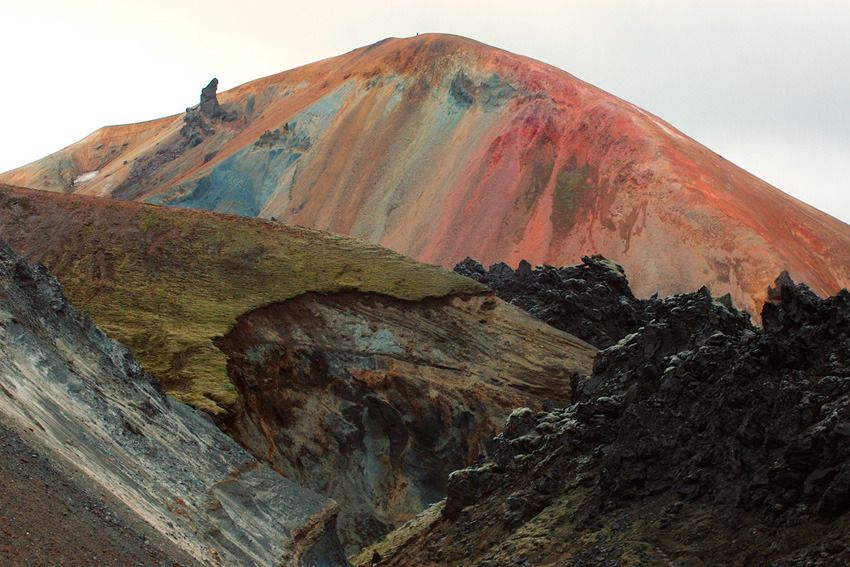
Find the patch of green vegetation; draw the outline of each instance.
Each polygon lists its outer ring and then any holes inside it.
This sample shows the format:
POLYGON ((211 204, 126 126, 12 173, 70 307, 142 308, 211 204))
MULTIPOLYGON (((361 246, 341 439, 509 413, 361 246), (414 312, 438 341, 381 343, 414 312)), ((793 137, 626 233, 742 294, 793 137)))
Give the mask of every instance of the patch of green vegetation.
POLYGON ((576 214, 583 200, 593 187, 591 182, 592 170, 590 166, 586 164, 578 166, 571 164, 559 170, 556 179, 553 198, 553 206, 550 220, 557 231, 565 233, 572 227, 576 214))
POLYGON ((463 70, 459 70, 452 80, 449 90, 450 95, 459 106, 466 108, 470 107, 475 102, 475 94, 476 88, 471 79, 467 76, 463 70))
POLYGON ((348 558, 354 567, 369 566, 374 552, 378 552, 383 557, 391 556, 394 552, 414 538, 418 537, 427 532, 428 528, 439 520, 446 501, 442 499, 393 531, 385 535, 381 540, 359 552, 356 556, 348 558))
POLYGON ((311 291, 327 293, 344 290, 371 292, 412 300, 456 294, 473 294, 483 291, 482 285, 435 266, 422 264, 387 250, 350 238, 253 219, 126 204, 116 214, 97 204, 83 209, 69 204, 64 206, 62 249, 45 251, 42 255, 75 306, 89 313, 100 327, 131 350, 147 370, 159 379, 172 396, 213 415, 223 414, 236 400, 236 393, 226 373, 226 357, 214 344, 214 339, 227 333, 240 315, 260 307, 311 291))
POLYGON ((539 197, 543 192, 549 182, 554 166, 554 162, 551 158, 547 160, 535 160, 531 168, 531 173, 529 181, 528 190, 525 195, 526 209, 529 210, 533 207, 539 197))

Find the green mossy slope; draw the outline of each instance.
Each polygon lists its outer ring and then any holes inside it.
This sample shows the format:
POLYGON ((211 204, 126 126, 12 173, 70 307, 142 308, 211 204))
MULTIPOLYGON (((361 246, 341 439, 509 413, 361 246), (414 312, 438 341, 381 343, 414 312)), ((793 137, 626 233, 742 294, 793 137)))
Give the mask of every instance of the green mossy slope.
POLYGON ((212 341, 227 332, 240 315, 255 308, 305 293, 350 290, 379 293, 410 300, 449 295, 481 293, 484 287, 441 268, 422 264, 382 248, 350 238, 255 219, 0 187, 0 236, 29 260, 44 262, 57 277, 74 306, 90 314, 94 321, 114 338, 125 344, 173 396, 213 415, 223 414, 237 397, 226 373, 226 358, 212 341))

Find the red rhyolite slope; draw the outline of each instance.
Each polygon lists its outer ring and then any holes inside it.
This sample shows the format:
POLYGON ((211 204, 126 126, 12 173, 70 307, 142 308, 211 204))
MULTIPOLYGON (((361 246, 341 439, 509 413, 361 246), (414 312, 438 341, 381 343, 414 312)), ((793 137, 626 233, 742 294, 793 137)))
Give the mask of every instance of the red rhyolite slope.
POLYGON ((218 96, 225 115, 206 116, 199 110, 142 124, 105 128, 49 157, 0 176, 7 183, 267 217, 360 237, 423 260, 448 266, 468 255, 487 262, 528 260, 534 263, 571 264, 588 253, 600 253, 623 264, 638 295, 669 294, 708 285, 716 296, 730 291, 736 304, 754 313, 772 279, 783 269, 824 295, 850 283, 850 227, 783 193, 732 164, 649 113, 543 63, 455 36, 426 35, 408 39, 390 39, 346 54, 242 85, 218 96))

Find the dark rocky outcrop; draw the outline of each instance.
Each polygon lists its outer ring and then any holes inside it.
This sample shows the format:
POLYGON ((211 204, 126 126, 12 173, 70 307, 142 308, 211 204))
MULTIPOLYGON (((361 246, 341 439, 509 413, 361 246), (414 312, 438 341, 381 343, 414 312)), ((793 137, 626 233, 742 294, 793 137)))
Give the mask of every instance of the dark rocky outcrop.
POLYGON ((198 106, 187 109, 184 118, 184 124, 180 133, 187 146, 192 148, 202 143, 204 139, 215 134, 215 126, 217 122, 231 122, 237 119, 237 113, 233 110, 225 111, 219 103, 217 96, 218 78, 213 78, 207 86, 202 89, 198 106))
POLYGON ((379 548, 385 565, 427 564, 496 565, 609 565, 632 564, 841 565, 850 562, 850 304, 848 291, 823 300, 785 275, 778 278, 763 311, 764 330, 752 326, 747 316, 712 298, 706 289, 654 302, 651 320, 598 355, 592 375, 574 379, 574 405, 554 411, 515 410, 486 460, 450 475, 443 513, 386 539, 379 548))
MULTIPOLYGON (((162 183, 177 172, 163 172, 168 164, 180 159, 190 150, 198 146, 221 130, 222 123, 235 121, 238 116, 235 110, 226 111, 220 104, 217 97, 218 80, 214 77, 207 86, 202 89, 199 104, 186 109, 179 135, 175 135, 157 145, 153 151, 140 156, 133 161, 126 178, 114 188, 112 195, 116 198, 129 200, 138 198, 154 187, 162 183)), ((217 150, 204 153, 203 163, 207 163, 217 154, 217 150)))
MULTIPOLYGON (((288 480, 257 461, 214 426, 210 418, 168 397, 128 352, 71 307, 57 281, 41 266, 29 267, 0 240, 0 455, 6 458, 0 471, 5 471, 0 488, 0 525, 4 536, 0 541, 0 564, 132 564, 279 565, 347 565, 335 535, 336 503, 288 480), (26 558, 6 541, 25 543, 51 525, 82 530, 80 536, 66 548, 42 549, 26 558), (79 495, 89 507, 74 501, 66 506, 52 498, 79 495), (38 532, 14 533, 26 529, 27 522, 35 522, 38 532), (80 549, 96 555, 82 558, 72 555, 80 549), (139 552, 114 547, 136 545, 143 544, 139 552), (22 445, 30 449, 19 465, 22 445), (63 513, 75 514, 64 523, 60 517, 63 513), (30 475, 32 483, 19 482, 30 475), (154 543, 145 543, 149 533, 154 543)), ((45 546, 68 539, 65 535, 46 532, 45 546)))
POLYGON ((184 148, 193 148, 201 144, 205 138, 212 136, 215 132, 213 125, 209 120, 207 120, 201 112, 195 109, 187 109, 184 119, 184 124, 180 131, 184 148))
POLYGON ((652 318, 652 312, 657 303, 656 299, 642 300, 634 297, 622 267, 606 258, 597 255, 582 258, 582 263, 575 266, 555 267, 544 265, 534 269, 523 259, 516 270, 504 263, 493 264, 488 270, 469 257, 455 266, 454 271, 487 285, 502 299, 517 306, 558 329, 568 332, 600 348, 606 348, 640 327, 652 318))
POLYGON ((214 119, 222 117, 223 113, 216 96, 218 84, 218 78, 213 78, 207 86, 201 90, 199 109, 201 114, 209 118, 214 119))

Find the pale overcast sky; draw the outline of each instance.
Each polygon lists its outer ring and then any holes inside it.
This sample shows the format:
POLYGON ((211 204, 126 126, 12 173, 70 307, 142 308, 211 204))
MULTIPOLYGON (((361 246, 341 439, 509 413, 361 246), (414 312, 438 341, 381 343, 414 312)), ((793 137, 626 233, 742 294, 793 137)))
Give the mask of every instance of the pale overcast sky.
POLYGON ((850 223, 850 0, 715 0, 461 1, 433 0, 418 2, 363 0, 359 1, 165 0, 0 0, 0 110, 4 126, 0 140, 0 172, 32 161, 77 140, 101 125, 141 121, 179 112, 196 102, 200 88, 216 75, 222 89, 388 38, 432 31, 459 34, 550 63, 658 115, 732 161, 787 192, 850 223))

